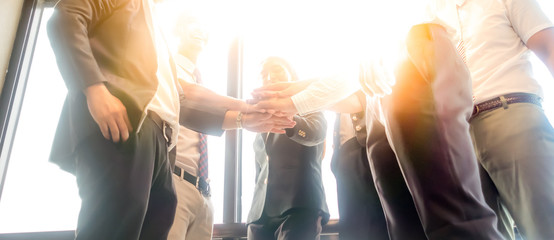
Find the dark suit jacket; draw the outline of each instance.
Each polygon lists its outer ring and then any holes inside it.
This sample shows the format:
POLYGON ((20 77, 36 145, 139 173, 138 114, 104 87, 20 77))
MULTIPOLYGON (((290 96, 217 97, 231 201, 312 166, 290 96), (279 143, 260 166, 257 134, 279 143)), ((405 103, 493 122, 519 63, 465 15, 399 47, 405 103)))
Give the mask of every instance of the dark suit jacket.
POLYGON ((258 220, 262 217, 262 211, 265 216, 274 217, 280 216, 289 210, 296 208, 309 208, 324 211, 323 223, 327 222, 329 216, 321 176, 321 165, 324 149, 324 143, 326 132, 326 121, 322 112, 318 112, 304 116, 293 116, 297 126, 286 130, 287 134, 258 134, 254 143, 257 171, 254 198, 247 221, 249 224, 258 220))
POLYGON ((92 118, 89 112, 85 97, 82 90, 95 83, 104 83, 110 92, 122 101, 126 108, 133 128, 135 132, 146 116, 145 109, 158 88, 157 69, 157 58, 155 46, 153 39, 151 21, 146 10, 143 6, 143 0, 61 0, 56 6, 53 14, 48 23, 48 33, 60 71, 68 89, 68 93, 58 125, 50 157, 51 161, 58 164, 63 170, 74 172, 74 156, 76 148, 81 144, 86 137, 99 130, 98 126, 92 118))

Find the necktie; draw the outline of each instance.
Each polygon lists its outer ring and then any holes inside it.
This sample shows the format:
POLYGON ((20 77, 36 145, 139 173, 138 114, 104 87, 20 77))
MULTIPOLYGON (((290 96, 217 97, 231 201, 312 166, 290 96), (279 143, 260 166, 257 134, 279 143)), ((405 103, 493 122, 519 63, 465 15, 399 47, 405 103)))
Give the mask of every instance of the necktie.
POLYGON ((459 27, 460 40, 456 48, 457 51, 461 57, 463 61, 463 62, 467 64, 466 59, 466 51, 465 47, 463 30, 462 25, 462 20, 460 16, 460 6, 458 5, 456 5, 456 11, 459 27))
POLYGON ((456 48, 457 51, 461 57, 464 63, 468 63, 466 61, 466 52, 464 43, 463 38, 458 44, 458 46, 456 48))
MULTIPOLYGON (((207 135, 199 132, 199 136, 200 140, 199 145, 200 157, 198 163, 198 177, 200 177, 206 179, 208 178, 208 152, 207 139, 207 135)), ((195 80, 197 84, 202 84, 201 76, 199 71, 196 68, 193 73, 195 80)))

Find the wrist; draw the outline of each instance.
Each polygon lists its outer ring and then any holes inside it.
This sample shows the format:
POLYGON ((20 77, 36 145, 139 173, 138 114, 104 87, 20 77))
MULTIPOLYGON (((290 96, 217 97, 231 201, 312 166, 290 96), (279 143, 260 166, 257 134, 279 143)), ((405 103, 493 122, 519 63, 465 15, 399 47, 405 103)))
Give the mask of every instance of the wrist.
POLYGON ((240 112, 237 114, 236 121, 236 125, 237 129, 241 129, 243 128, 242 119, 242 112, 240 112))
POLYGON ((106 86, 102 83, 98 83, 89 86, 84 89, 83 90, 84 95, 88 98, 92 97, 90 96, 95 96, 107 92, 107 90, 106 86))

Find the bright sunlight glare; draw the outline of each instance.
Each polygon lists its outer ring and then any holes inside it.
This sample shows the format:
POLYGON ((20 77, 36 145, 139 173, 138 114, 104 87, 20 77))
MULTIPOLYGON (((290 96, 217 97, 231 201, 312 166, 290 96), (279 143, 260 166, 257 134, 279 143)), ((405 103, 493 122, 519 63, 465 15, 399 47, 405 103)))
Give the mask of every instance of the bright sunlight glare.
MULTIPOLYGON (((358 61, 381 57, 388 62, 395 62, 407 32, 412 25, 433 20, 431 4, 440 0, 285 0, 278 1, 259 0, 160 0, 157 6, 157 17, 167 35, 167 40, 174 43, 175 39, 171 35, 177 15, 185 11, 198 16, 207 26, 211 38, 198 63, 207 87, 221 94, 227 95, 227 71, 229 46, 238 37, 244 41, 242 74, 243 82, 243 98, 250 98, 250 92, 261 85, 258 75, 260 61, 269 55, 277 55, 289 60, 296 69, 301 79, 328 75, 358 65, 358 61)), ((53 9, 46 9, 37 41, 16 134, 11 151, 10 160, 0 204, 0 233, 68 230, 75 229, 80 203, 74 177, 60 170, 47 160, 66 89, 57 69, 44 26, 53 9), (29 143, 33 146, 30 152, 29 143)), ((223 223, 224 159, 224 138, 211 137, 210 144, 210 173, 213 192, 214 218, 216 223, 223 223)), ((242 174, 242 222, 245 222, 252 198, 255 171, 253 159, 252 142, 254 134, 243 131, 242 174)), ((322 174, 331 218, 338 218, 335 178, 330 170, 331 144, 327 144, 327 149, 322 166, 322 174)), ((551 98, 554 81, 542 62, 534 57, 534 70, 545 91, 544 109, 550 120, 554 119, 554 98, 551 98)), ((553 1, 539 0, 545 12, 554 20, 553 1)), ((334 115, 328 117, 328 143, 332 142, 331 138, 334 115)))

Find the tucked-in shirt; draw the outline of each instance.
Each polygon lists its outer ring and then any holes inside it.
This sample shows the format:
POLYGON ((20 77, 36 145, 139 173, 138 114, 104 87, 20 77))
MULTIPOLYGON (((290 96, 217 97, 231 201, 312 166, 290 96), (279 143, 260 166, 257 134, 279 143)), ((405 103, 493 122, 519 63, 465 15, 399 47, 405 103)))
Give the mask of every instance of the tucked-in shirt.
POLYGON ((340 126, 339 131, 340 141, 340 145, 342 145, 347 141, 354 137, 356 137, 356 133, 351 119, 350 114, 342 113, 340 115, 340 126))
MULTIPOLYGON (((171 143, 168 149, 170 150, 175 146, 179 127, 178 119, 179 107, 179 94, 177 89, 176 82, 171 66, 171 56, 168 47, 161 31, 157 24, 153 15, 154 11, 152 8, 150 12, 152 17, 152 25, 154 33, 154 38, 158 62, 157 76, 158 80, 158 88, 156 93, 146 109, 156 112, 163 120, 169 124, 172 129, 171 143)), ((151 9, 154 5, 150 0, 144 0, 145 3, 147 1, 151 9)))
MULTIPOLYGON (((200 158, 200 152, 199 148, 200 140, 200 134, 183 126, 179 126, 179 131, 176 152, 176 166, 195 176, 197 175, 198 166, 198 162, 200 158)), ((185 81, 189 83, 197 83, 193 73, 196 67, 189 59, 181 55, 175 55, 175 59, 177 66, 177 76, 180 81, 185 81)))
POLYGON ((475 103, 479 103, 495 97, 509 93, 518 92, 532 93, 542 96, 542 91, 538 82, 533 78, 530 58, 531 52, 525 44, 533 35, 542 30, 553 26, 549 18, 545 15, 536 1, 532 0, 457 0, 446 2, 439 11, 438 15, 458 30, 455 39, 457 43, 462 42, 465 48, 466 62, 471 74, 474 99, 475 103))

